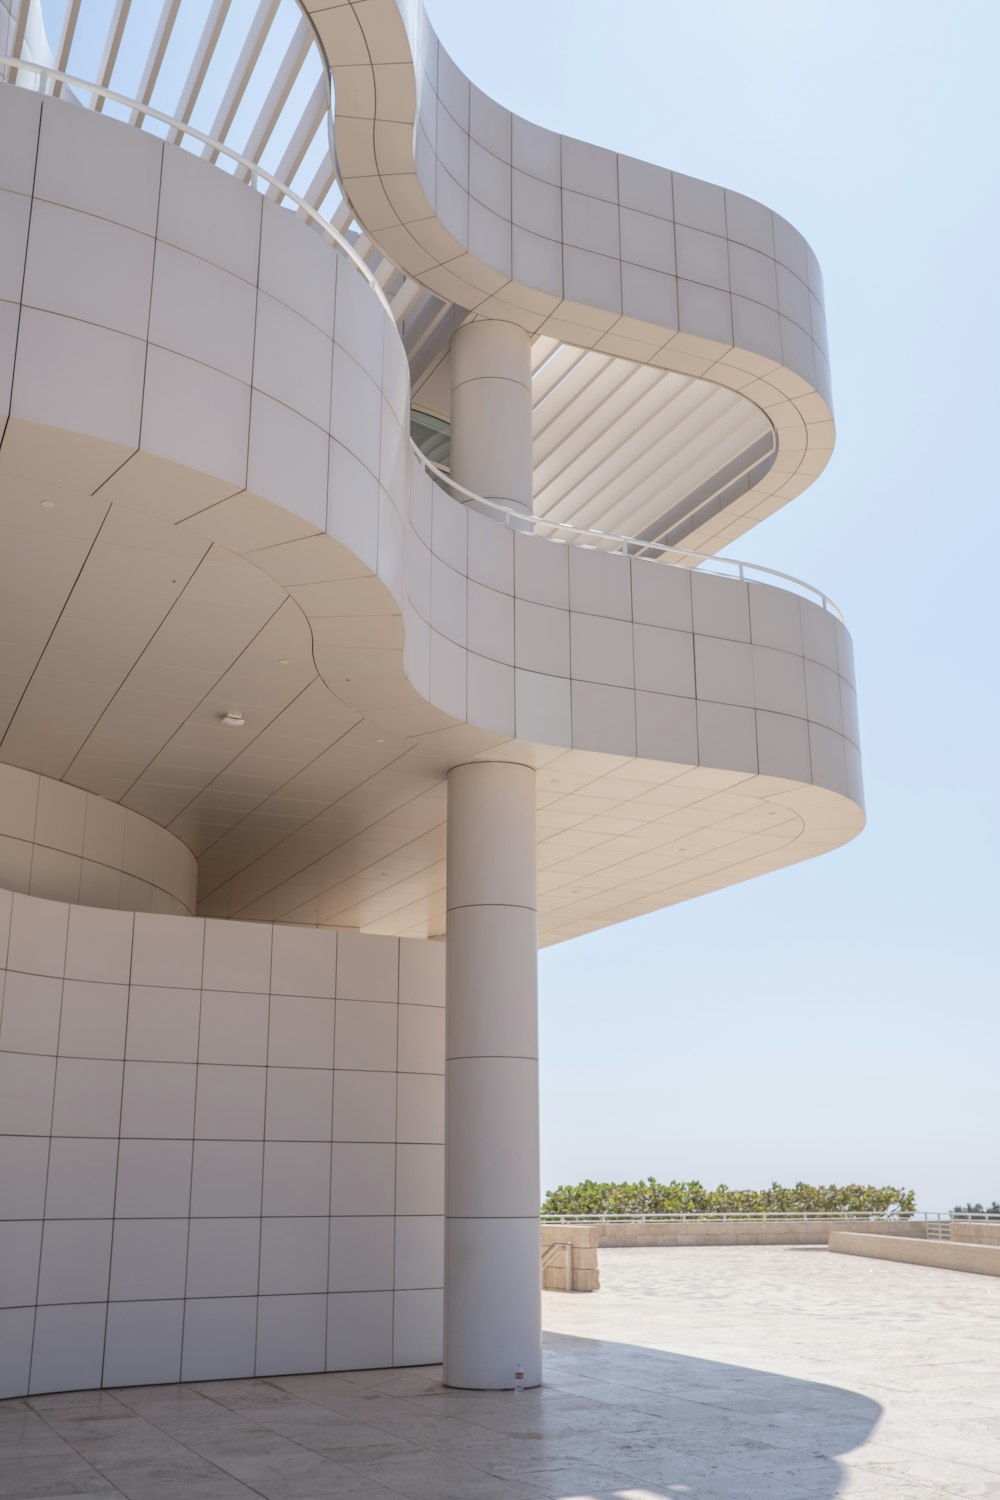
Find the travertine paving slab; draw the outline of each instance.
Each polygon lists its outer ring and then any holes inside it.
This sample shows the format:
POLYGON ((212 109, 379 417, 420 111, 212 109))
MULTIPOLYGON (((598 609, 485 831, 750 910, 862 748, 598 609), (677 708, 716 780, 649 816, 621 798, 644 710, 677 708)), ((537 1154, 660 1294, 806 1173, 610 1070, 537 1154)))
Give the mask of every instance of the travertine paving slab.
POLYGON ((545 1294, 547 1385, 524 1394, 446 1391, 438 1369, 384 1370, 56 1394, 0 1403, 0 1497, 4 1500, 54 1500, 89 1495, 144 1500, 529 1500, 944 1500, 1000 1500, 1000 1288, 963 1273, 835 1256, 791 1246, 602 1251, 602 1291, 595 1295, 545 1294))

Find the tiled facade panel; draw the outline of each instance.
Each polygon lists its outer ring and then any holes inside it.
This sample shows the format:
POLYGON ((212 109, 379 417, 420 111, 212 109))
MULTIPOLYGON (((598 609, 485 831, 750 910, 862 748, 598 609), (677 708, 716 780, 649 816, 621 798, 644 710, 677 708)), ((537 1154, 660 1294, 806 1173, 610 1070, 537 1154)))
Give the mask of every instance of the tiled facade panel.
POLYGON ((0 1396, 74 1388, 426 1363, 440 1359, 443 1235, 444 945, 332 931, 96 910, 0 891, 0 985, 0 1396))
POLYGON ((0 888, 66 902, 80 902, 93 907, 178 915, 194 912, 198 868, 193 854, 176 836, 140 814, 78 787, 0 762, 0 888))
POLYGON ((524 741, 784 778, 825 788, 861 805, 863 798, 853 656, 849 631, 831 610, 783 588, 559 543, 501 526, 443 493, 413 462, 405 571, 406 670, 414 686, 435 704, 486 729, 524 741))
POLYGON ((334 80, 334 126, 340 175, 360 224, 392 261, 437 296, 484 317, 500 319, 571 345, 709 380, 742 393, 766 411, 778 433, 779 455, 772 469, 754 479, 752 525, 806 489, 827 462, 834 442, 821 271, 810 247, 788 222, 743 194, 547 130, 513 114, 478 90, 444 51, 420 3, 305 0, 334 80))
POLYGON ((0 419, 10 413, 1 456, 4 473, 92 493, 177 522, 213 505, 205 536, 239 551, 285 544, 328 527, 365 557, 367 538, 374 572, 400 526, 409 389, 405 354, 394 328, 362 276, 327 243, 284 210, 189 153, 94 114, 16 88, 0 89, 0 179, 6 231, 0 242, 0 419), (37 429, 63 429, 61 444, 37 429))
MULTIPOLYGON (((419 468, 407 445, 408 371, 399 336, 363 279, 316 235, 246 187, 184 152, 51 99, 40 108, 37 96, 7 90, 0 103, 19 127, 18 148, 5 159, 6 181, 16 194, 33 188, 33 207, 11 283, 24 286, 11 412, 0 461, 21 471, 40 462, 36 423, 89 434, 90 449, 73 448, 74 475, 97 463, 114 472, 101 493, 184 520, 184 528, 245 554, 287 588, 312 625, 316 666, 348 702, 360 667, 394 653, 356 650, 357 620, 384 634, 387 614, 402 613, 404 672, 379 684, 380 721, 407 734, 415 693, 445 714, 502 738, 787 778, 861 801, 850 638, 834 614, 782 590, 520 534, 450 498, 419 468), (79 305, 70 305, 56 263, 68 229, 50 224, 53 207, 76 220, 96 215, 87 233, 119 235, 115 279, 103 269, 112 247, 81 241, 76 250, 79 305), (121 393, 83 378, 92 358, 116 360, 123 359, 121 393), (40 371, 54 367, 78 372, 61 394, 40 371), (132 346, 144 351, 145 385, 127 373, 132 346), (72 341, 99 335, 114 348, 73 352, 72 341), (140 449, 123 465, 122 441, 140 449)), ((684 181, 682 196, 693 233, 709 234, 723 191, 684 181)), ((612 187, 612 154, 576 158, 563 141, 576 174, 574 192, 612 187)), ((752 240, 755 220, 736 214, 752 240)))
MULTIPOLYGON (((421 739, 447 762, 494 749, 508 741, 590 752, 743 782, 752 800, 780 799, 781 808, 749 807, 754 847, 699 857, 702 864, 647 879, 614 921, 720 885, 767 869, 842 842, 860 827, 861 776, 850 638, 835 613, 784 588, 558 543, 452 500, 420 467, 407 442, 409 374, 399 334, 367 282, 340 254, 290 214, 203 161, 115 121, 22 90, 0 89, 0 187, 21 205, 0 261, 0 356, 0 414, 10 396, 0 470, 28 483, 65 486, 112 507, 108 523, 141 540, 155 523, 156 547, 134 548, 155 585, 166 532, 172 573, 212 542, 248 560, 285 592, 312 632, 312 661, 345 712, 363 715, 401 749, 421 739), (78 257, 72 295, 58 270, 62 236, 73 233, 78 257), (769 819, 800 822, 772 836, 769 819), (75 218, 56 232, 52 210, 75 218), (104 262, 115 259, 115 295, 104 262)), ((275 919, 322 893, 296 857, 214 872, 201 906, 204 915, 275 919)), ((114 764, 120 715, 103 739, 92 731, 72 775, 88 782, 114 764)), ((697 231, 710 234, 713 207, 674 177, 697 231)), ((373 1143, 385 1141, 375 1096, 364 1099, 373 1143)), ((202 727, 188 704, 169 707, 197 741, 202 727)), ((176 816, 153 785, 142 794, 143 809, 176 816)), ((59 712, 85 720, 80 691, 59 712)), ((64 724, 44 736, 44 753, 54 755, 64 724)), ((606 917, 604 894, 579 921, 606 917)), ((107 795, 123 795, 130 780, 123 774, 107 795)), ((199 837, 195 818, 180 831, 199 837)))

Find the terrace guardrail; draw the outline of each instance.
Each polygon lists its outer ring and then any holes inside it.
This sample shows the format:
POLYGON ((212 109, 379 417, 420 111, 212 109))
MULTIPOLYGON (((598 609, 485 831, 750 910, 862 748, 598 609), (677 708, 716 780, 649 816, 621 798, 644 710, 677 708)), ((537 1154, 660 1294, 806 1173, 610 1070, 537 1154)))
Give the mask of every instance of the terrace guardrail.
POLYGON ((639 557, 647 556, 666 564, 777 587, 817 604, 843 624, 845 618, 838 606, 818 588, 792 575, 754 563, 697 552, 686 548, 578 526, 531 513, 478 495, 452 479, 449 473, 429 459, 411 439, 411 447, 422 468, 455 498, 483 512, 499 516, 508 527, 572 544, 639 557))
MULTIPOLYGON (((762 565, 591 528, 585 528, 533 514, 474 493, 451 478, 450 474, 428 458, 410 437, 411 453, 431 478, 455 498, 479 511, 499 518, 504 525, 566 543, 635 556, 652 557, 664 564, 777 587, 814 602, 843 623, 843 613, 827 595, 802 579, 762 565)), ((135 113, 138 128, 145 119, 154 120, 176 132, 178 138, 187 137, 232 162, 243 171, 251 187, 264 183, 330 239, 368 283, 393 323, 394 314, 380 281, 349 239, 290 186, 241 153, 182 120, 90 80, 11 55, 0 55, 0 65, 38 78, 38 91, 46 93, 50 84, 79 89, 135 113)))
MULTIPOLYGON (((846 1209, 831 1211, 699 1211, 664 1213, 651 1213, 541 1214, 541 1223, 548 1224, 642 1223, 678 1223, 695 1221, 726 1222, 772 1221, 791 1222, 860 1220, 892 1222, 940 1222, 970 1216, 954 1215, 946 1212, 874 1213, 846 1209)), ((999 1222, 1000 1216, 992 1216, 999 1222)), ((991 1216, 972 1216, 981 1218, 991 1216)))

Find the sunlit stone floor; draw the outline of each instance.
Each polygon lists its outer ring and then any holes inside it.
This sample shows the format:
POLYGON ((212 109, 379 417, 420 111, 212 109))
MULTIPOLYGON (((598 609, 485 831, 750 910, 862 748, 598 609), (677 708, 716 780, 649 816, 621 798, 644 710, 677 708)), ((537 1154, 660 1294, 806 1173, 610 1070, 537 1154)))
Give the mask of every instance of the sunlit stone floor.
POLYGON ((131 1500, 324 1500, 339 1496, 388 1500, 661 1500, 830 1500, 840 1496, 901 1500, 1000 1500, 1000 1285, 985 1277, 835 1256, 819 1250, 746 1247, 609 1251, 601 1253, 603 1291, 589 1296, 545 1295, 546 1386, 523 1395, 446 1392, 435 1369, 306 1376, 44 1396, 0 1403, 0 1495, 25 1500, 124 1495, 131 1500))

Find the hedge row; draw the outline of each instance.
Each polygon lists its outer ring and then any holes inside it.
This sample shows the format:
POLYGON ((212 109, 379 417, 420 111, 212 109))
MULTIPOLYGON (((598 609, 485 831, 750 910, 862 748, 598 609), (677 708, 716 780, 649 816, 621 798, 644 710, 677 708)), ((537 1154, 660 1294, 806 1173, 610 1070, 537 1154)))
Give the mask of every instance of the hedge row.
POLYGON ((764 1190, 732 1189, 724 1184, 710 1190, 697 1181, 661 1183, 651 1176, 647 1181, 632 1183, 604 1183, 587 1180, 574 1186, 561 1186, 549 1191, 541 1208, 544 1214, 596 1214, 753 1212, 757 1213, 845 1211, 862 1215, 910 1216, 914 1212, 915 1195, 912 1189, 854 1184, 844 1186, 797 1183, 793 1188, 774 1183, 764 1190))

